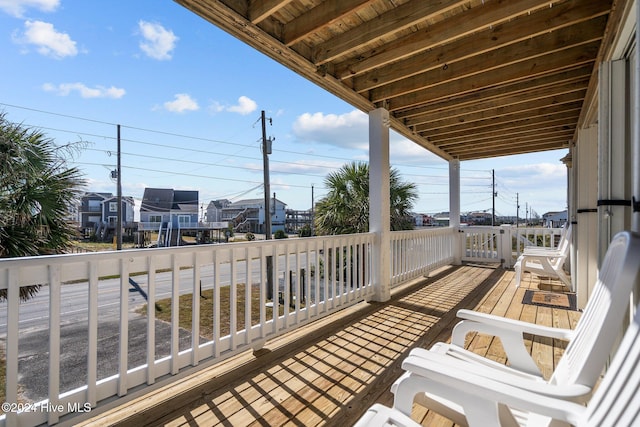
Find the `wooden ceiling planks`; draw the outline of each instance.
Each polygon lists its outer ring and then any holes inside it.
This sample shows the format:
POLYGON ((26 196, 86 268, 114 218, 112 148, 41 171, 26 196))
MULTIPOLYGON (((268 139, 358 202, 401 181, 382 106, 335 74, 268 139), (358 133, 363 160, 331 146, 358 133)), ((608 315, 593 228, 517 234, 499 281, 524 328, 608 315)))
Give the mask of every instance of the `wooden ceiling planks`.
POLYGON ((447 160, 456 158, 464 160, 561 148, 570 145, 583 112, 585 98, 593 96, 597 75, 595 65, 602 56, 603 39, 607 45, 612 36, 606 32, 614 8, 612 0, 433 0, 264 0, 175 0, 182 5, 366 113, 379 106, 390 110, 391 125, 394 130, 447 160))

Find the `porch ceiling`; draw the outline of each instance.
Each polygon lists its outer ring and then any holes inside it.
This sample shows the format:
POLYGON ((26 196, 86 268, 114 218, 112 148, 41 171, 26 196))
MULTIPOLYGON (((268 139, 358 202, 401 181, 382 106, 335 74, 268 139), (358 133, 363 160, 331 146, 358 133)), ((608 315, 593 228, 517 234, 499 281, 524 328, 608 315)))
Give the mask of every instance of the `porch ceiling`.
POLYGON ((574 138, 577 126, 585 119, 587 101, 597 93, 597 65, 615 32, 611 17, 616 0, 591 0, 438 0, 174 0, 197 14, 364 112, 380 107, 389 109, 394 130, 445 159, 465 160, 565 148, 574 138))

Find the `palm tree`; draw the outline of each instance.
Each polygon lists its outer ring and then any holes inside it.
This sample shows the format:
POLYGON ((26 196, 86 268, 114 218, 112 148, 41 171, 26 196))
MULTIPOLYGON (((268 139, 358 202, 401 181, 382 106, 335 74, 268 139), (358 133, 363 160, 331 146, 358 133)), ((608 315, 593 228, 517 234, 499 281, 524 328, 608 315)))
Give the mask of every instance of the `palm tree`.
MULTIPOLYGON (((0 113, 0 258, 28 256, 61 253, 68 247, 75 234, 75 228, 67 221, 69 209, 76 201, 84 181, 78 168, 68 168, 63 153, 68 152, 68 147, 57 147, 52 139, 48 138, 40 131, 9 122, 4 113, 0 113)), ((21 288, 20 293, 22 299, 27 299, 38 291, 39 285, 21 288)), ((1 290, 0 299, 6 298, 6 290, 1 290)))
MULTIPOLYGON (((330 173, 325 179, 325 187, 329 189, 328 194, 319 201, 315 210, 315 226, 317 234, 324 235, 364 233, 369 231, 369 164, 354 162, 345 165, 336 172, 330 173)), ((413 228, 413 223, 410 216, 410 211, 417 196, 417 192, 415 184, 400 181, 399 171, 392 168, 390 172, 390 178, 391 230, 404 230, 413 228)))

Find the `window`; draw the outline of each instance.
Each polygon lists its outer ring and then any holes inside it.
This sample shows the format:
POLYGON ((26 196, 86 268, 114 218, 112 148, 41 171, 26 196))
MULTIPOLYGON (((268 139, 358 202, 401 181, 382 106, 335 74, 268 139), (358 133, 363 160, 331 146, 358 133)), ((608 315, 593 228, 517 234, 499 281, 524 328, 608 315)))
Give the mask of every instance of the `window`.
POLYGON ((109 212, 117 212, 117 202, 109 202, 109 212))
POLYGON ((154 223, 158 223, 162 222, 162 216, 160 215, 150 215, 149 218, 149 222, 154 223))

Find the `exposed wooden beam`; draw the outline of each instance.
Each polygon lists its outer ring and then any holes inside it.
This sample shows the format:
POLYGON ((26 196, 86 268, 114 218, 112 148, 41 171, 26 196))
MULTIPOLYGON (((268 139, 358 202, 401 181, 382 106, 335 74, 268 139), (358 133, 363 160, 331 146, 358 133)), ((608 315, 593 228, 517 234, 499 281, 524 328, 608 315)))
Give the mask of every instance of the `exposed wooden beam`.
POLYGON ((549 6, 549 2, 541 0, 515 0, 499 2, 488 2, 480 7, 476 7, 459 14, 452 18, 440 22, 407 36, 386 44, 384 47, 373 49, 367 53, 361 54, 356 58, 335 65, 334 75, 340 79, 385 65, 434 47, 471 34, 489 27, 514 18, 527 12, 549 6))
POLYGON ((547 91, 558 92, 553 87, 558 86, 576 84, 579 82, 588 81, 590 77, 591 67, 587 65, 557 73, 524 80, 515 83, 507 84, 501 84, 469 93, 453 96, 443 100, 423 104, 419 107, 414 107, 395 111, 394 115, 400 119, 404 119, 407 124, 411 118, 427 114, 454 110, 487 101, 498 100, 504 97, 515 96, 521 96, 525 97, 527 93, 538 91, 547 91))
POLYGON ((549 121, 572 117, 576 119, 581 107, 581 102, 574 103, 560 106, 541 108, 534 112, 519 113, 492 118, 482 122, 481 124, 462 124, 456 127, 416 129, 416 132, 421 133, 428 134, 429 140, 436 139, 444 140, 448 137, 458 137, 466 134, 469 135, 485 131, 495 131, 512 127, 523 126, 534 124, 541 124, 549 121))
POLYGON ((462 153, 458 153, 454 156, 461 161, 474 160, 504 156, 534 153, 544 151, 563 149, 569 147, 569 142, 563 141, 554 141, 550 141, 525 144, 526 143, 520 143, 503 147, 492 147, 485 149, 472 152, 462 153))
POLYGON ((477 155, 477 152, 485 149, 495 151, 505 150, 505 154, 511 154, 515 147, 519 147, 523 150, 539 151, 541 145, 548 149, 559 149, 568 147, 572 133, 568 133, 563 135, 535 138, 526 138, 509 140, 498 145, 498 149, 493 145, 477 145, 470 143, 459 148, 449 150, 454 157, 465 157, 469 155, 477 155))
POLYGON ((254 24, 258 24, 282 8, 289 4, 293 0, 250 0, 248 10, 246 16, 249 21, 254 24))
MULTIPOLYGON (((426 82, 421 82, 421 90, 412 92, 405 95, 389 98, 392 94, 383 92, 372 94, 371 98, 387 102, 391 111, 430 102, 447 97, 451 93, 461 94, 475 91, 496 85, 525 80, 552 73, 559 72, 570 67, 587 64, 592 64, 597 54, 599 43, 595 42, 586 45, 574 47, 563 51, 559 54, 554 53, 530 59, 491 71, 452 81, 436 73, 429 77, 429 82, 438 82, 432 86, 425 86, 426 82)), ((406 89, 400 91, 405 93, 406 89)))
POLYGON ((469 1, 465 0, 441 0, 433 1, 413 0, 397 7, 357 27, 336 36, 315 48, 312 59, 316 65, 322 65, 351 51, 356 50, 381 39, 391 33, 397 33, 419 23, 423 22, 437 15, 459 7, 469 1))
POLYGON ((369 91, 370 99, 375 102, 403 95, 410 92, 427 88, 431 85, 470 77, 480 73, 495 72, 500 74, 500 70, 514 64, 535 61, 537 58, 556 54, 560 57, 573 48, 585 49, 585 46, 595 47, 596 52, 602 32, 598 31, 589 32, 591 21, 560 30, 480 55, 439 67, 369 91))
POLYGON ((468 143, 469 141, 480 142, 486 141, 494 144, 498 141, 502 141, 506 138, 518 136, 523 137, 528 137, 549 132, 573 132, 578 115, 576 111, 573 117, 568 117, 564 119, 551 120, 544 122, 532 123, 525 125, 502 128, 495 130, 481 132, 477 132, 472 129, 457 137, 449 137, 441 139, 431 136, 430 141, 439 147, 445 149, 462 144, 468 143))
POLYGON ((529 107, 527 104, 531 102, 537 108, 545 103, 553 103, 555 97, 573 94, 577 97, 583 97, 588 81, 587 79, 570 84, 559 85, 515 94, 508 94, 504 96, 474 103, 444 109, 412 117, 404 121, 407 126, 432 125, 436 122, 448 120, 462 120, 467 121, 467 115, 490 111, 500 111, 501 108, 521 105, 523 109, 529 107))
MULTIPOLYGON (((358 92, 368 90, 431 70, 475 57, 484 59, 492 50, 501 49, 501 53, 509 53, 508 46, 516 44, 513 49, 520 49, 520 46, 528 44, 529 40, 537 36, 539 41, 552 35, 558 40, 566 40, 566 47, 579 41, 596 40, 601 37, 607 20, 607 16, 599 16, 590 20, 584 20, 567 25, 566 20, 556 17, 556 28, 549 25, 550 20, 546 15, 551 13, 538 12, 532 16, 541 18, 536 22, 531 23, 526 19, 518 19, 498 27, 455 41, 444 46, 440 46, 382 67, 377 68, 352 79, 351 86, 358 92)), ((602 12, 601 8, 596 10, 602 12)))
POLYGON ((299 16, 285 25, 283 36, 283 41, 285 45, 290 46, 298 42, 309 34, 322 28, 325 28, 347 15, 355 12, 371 3, 374 0, 326 0, 307 12, 299 16))
POLYGON ((474 125, 479 122, 483 122, 491 119, 519 113, 528 113, 548 107, 570 104, 577 102, 581 105, 586 89, 584 89, 560 95, 554 95, 529 101, 503 105, 492 108, 480 110, 461 115, 446 117, 440 119, 422 123, 417 128, 418 130, 424 127, 441 129, 463 125, 474 125))

